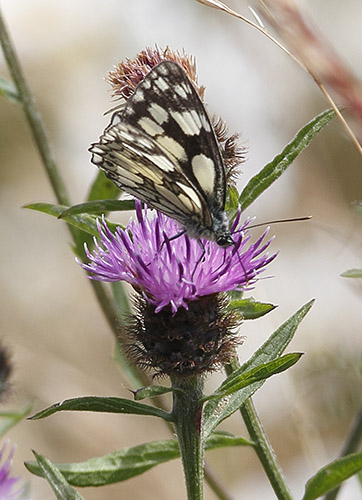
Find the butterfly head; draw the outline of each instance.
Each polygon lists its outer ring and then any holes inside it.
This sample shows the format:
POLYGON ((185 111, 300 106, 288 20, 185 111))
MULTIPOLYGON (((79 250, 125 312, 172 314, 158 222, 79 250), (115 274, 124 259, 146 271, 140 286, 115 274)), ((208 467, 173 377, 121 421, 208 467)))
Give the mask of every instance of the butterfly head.
POLYGON ((221 247, 226 247, 224 248, 231 246, 235 244, 232 238, 230 233, 224 233, 219 235, 218 235, 216 240, 217 244, 221 247))
POLYGON ((229 227, 229 221, 227 216, 225 212, 220 210, 216 210, 212 215, 213 223, 213 238, 220 247, 229 247, 234 245, 234 241, 233 241, 229 227))
POLYGON ((209 225, 201 224, 197 218, 191 218, 184 222, 183 225, 186 233, 191 237, 199 239, 204 239, 216 242, 221 247, 229 247, 235 244, 230 231, 228 218, 225 212, 219 208, 213 209, 210 214, 211 218, 211 224, 209 225))

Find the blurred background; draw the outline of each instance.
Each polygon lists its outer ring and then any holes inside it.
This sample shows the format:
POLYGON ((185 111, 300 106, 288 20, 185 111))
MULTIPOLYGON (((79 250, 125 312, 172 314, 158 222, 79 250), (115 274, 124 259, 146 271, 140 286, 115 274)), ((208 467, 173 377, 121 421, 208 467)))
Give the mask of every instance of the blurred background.
MULTIPOLYGON (((47 127, 57 162, 74 204, 82 202, 97 172, 86 151, 110 120, 102 114, 112 106, 108 84, 103 80, 110 69, 125 57, 133 57, 148 45, 187 51, 196 57, 200 84, 205 85, 208 110, 224 117, 231 133, 239 132, 249 154, 238 180, 240 188, 284 147, 303 125, 328 106, 312 79, 265 37, 242 22, 192 1, 148 0, 88 0, 49 2, 42 0, 2 0, 3 11, 29 83, 47 127)), ((245 361, 275 329, 309 299, 316 298, 316 304, 298 330, 290 349, 307 353, 293 369, 268 381, 256 395, 254 401, 296 498, 301 498, 305 482, 317 469, 338 456, 361 399, 360 357, 361 349, 361 282, 340 277, 347 268, 362 267, 361 246, 361 218, 352 211, 351 202, 362 198, 362 160, 336 118, 319 135, 282 178, 253 204, 246 215, 257 215, 257 221, 312 215, 312 221, 272 226, 276 238, 272 248, 281 252, 269 269, 274 278, 260 281, 251 296, 280 306, 265 318, 243 324, 241 331, 246 340, 240 350, 240 359, 245 361)), ((20 107, 0 99, 0 177, 1 264, 0 339, 11 351, 15 369, 12 396, 3 408, 16 408, 32 399, 35 411, 66 398, 92 394, 130 397, 127 384, 113 358, 114 341, 83 271, 74 261, 65 224, 46 215, 21 209, 24 204, 37 201, 56 202, 20 107)), ((80 413, 62 413, 42 421, 21 423, 8 434, 18 445, 14 471, 31 482, 32 499, 45 500, 54 497, 46 481, 33 477, 23 468, 23 460, 32 460, 32 448, 58 463, 81 461, 129 446, 171 437, 162 422, 151 418, 80 413)), ((303 2, 314 20, 357 76, 361 79, 362 3, 358 0, 311 0, 303 2)), ((206 458, 236 499, 276 498, 251 448, 212 450, 206 458)), ((79 490, 86 499, 185 499, 181 465, 177 460, 155 468, 137 478, 101 489, 79 490)), ((356 479, 350 480, 343 488, 341 500, 360 499, 356 479)), ((247 436, 238 414, 222 425, 225 430, 247 436)), ((246 2, 234 1, 228 5, 251 18, 246 2)), ((208 382, 210 390, 220 382, 222 375, 213 375, 208 382)), ((1 76, 9 77, 1 55, 1 76)), ((206 485, 205 499, 212 500, 215 496, 206 485)))

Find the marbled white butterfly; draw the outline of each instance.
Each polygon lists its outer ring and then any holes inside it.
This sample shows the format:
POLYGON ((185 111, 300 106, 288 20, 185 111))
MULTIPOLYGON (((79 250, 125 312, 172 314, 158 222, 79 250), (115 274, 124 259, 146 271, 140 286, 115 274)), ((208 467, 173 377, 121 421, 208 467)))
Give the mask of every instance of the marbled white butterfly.
POLYGON ((93 143, 89 151, 93 154, 91 161, 104 172, 118 187, 163 213, 179 222, 190 237, 210 239, 223 247, 231 246, 233 242, 230 232, 228 219, 224 211, 226 192, 225 168, 215 134, 203 103, 185 72, 179 65, 171 61, 163 61, 152 69, 138 85, 122 111, 114 113, 110 124, 105 130, 98 143, 93 143))

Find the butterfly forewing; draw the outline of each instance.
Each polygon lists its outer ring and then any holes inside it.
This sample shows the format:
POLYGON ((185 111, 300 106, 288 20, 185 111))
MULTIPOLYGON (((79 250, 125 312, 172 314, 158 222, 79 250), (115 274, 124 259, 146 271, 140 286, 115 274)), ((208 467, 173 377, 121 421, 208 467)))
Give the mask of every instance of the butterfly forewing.
POLYGON ((124 121, 142 129, 156 141, 174 161, 175 167, 185 174, 203 196, 220 206, 224 207, 225 201, 225 174, 224 167, 213 129, 201 99, 186 74, 181 67, 170 61, 166 61, 155 67, 138 86, 135 93, 128 101, 122 115, 124 121))
POLYGON ((211 224, 210 215, 205 202, 193 188, 186 177, 174 167, 174 163, 165 154, 154 139, 139 129, 122 121, 107 128, 99 143, 94 145, 91 149, 93 156, 92 160, 96 165, 105 170, 106 174, 117 186, 153 207, 184 224, 186 219, 192 214, 196 214, 207 225, 211 224))
POLYGON ((232 244, 224 211, 225 199, 225 169, 213 129, 202 101, 183 69, 173 61, 164 61, 150 71, 137 87, 122 111, 116 112, 98 143, 91 145, 92 162, 105 171, 106 175, 119 187, 169 216, 179 221, 191 236, 213 239, 223 246, 232 244))

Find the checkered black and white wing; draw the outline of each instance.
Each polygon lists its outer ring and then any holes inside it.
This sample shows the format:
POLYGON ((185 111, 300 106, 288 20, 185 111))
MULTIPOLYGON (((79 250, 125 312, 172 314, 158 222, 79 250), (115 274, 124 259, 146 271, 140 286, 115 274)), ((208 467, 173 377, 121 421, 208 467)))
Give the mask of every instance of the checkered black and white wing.
POLYGON ((211 221, 208 209, 204 200, 198 193, 179 169, 175 165, 174 159, 170 158, 152 137, 148 135, 141 129, 120 120, 119 123, 109 126, 101 137, 100 142, 92 146, 91 151, 93 153, 92 162, 104 170, 106 174, 119 188, 123 190, 178 221, 184 226, 193 213, 198 215, 203 224, 210 225, 211 221))
POLYGON ((191 235, 222 241, 224 246, 231 244, 224 215, 225 195, 225 170, 215 135, 205 108, 193 85, 182 68, 172 61, 164 61, 152 69, 140 83, 122 111, 114 115, 111 122, 98 142, 91 146, 92 162, 105 171, 106 175, 114 181, 117 186, 180 222, 191 235))

